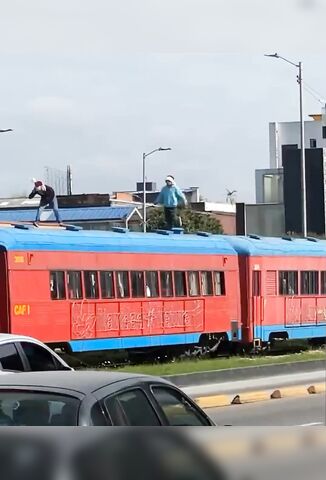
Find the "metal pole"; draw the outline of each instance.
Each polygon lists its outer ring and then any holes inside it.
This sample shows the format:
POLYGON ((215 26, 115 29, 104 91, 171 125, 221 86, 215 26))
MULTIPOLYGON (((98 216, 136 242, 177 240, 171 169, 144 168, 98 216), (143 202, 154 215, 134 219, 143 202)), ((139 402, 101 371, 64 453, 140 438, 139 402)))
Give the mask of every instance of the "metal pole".
POLYGON ((147 154, 143 153, 143 232, 146 233, 146 155, 147 154))
POLYGON ((302 89, 303 91, 302 70, 302 62, 299 62, 298 69, 299 67, 299 73, 298 78, 300 97, 300 121, 301 153, 301 185, 302 207, 302 228, 303 236, 307 238, 307 219, 306 196, 306 176, 305 153, 305 142, 304 129, 303 106, 303 94, 302 89))

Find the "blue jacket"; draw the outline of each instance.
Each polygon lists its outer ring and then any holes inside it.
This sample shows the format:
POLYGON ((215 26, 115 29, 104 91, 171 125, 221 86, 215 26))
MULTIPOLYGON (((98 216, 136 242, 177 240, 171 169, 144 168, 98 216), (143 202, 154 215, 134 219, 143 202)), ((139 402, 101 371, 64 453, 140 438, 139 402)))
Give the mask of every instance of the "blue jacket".
POLYGON ((156 203, 159 204, 163 205, 165 207, 177 207, 180 203, 184 205, 186 205, 187 202, 185 196, 181 190, 175 185, 170 186, 172 187, 164 186, 162 189, 158 197, 157 198, 156 203))

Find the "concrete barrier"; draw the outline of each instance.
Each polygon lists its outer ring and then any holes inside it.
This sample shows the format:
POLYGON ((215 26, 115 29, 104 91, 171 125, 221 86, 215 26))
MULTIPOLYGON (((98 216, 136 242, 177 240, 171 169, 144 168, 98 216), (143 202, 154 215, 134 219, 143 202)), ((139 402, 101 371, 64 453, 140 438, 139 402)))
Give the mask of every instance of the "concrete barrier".
POLYGON ((285 387, 275 390, 264 390, 243 392, 239 394, 227 395, 222 395, 204 396, 196 398, 195 401, 202 409, 214 408, 258 402, 270 400, 275 400, 283 398, 307 396, 326 392, 326 382, 308 386, 300 385, 285 387))

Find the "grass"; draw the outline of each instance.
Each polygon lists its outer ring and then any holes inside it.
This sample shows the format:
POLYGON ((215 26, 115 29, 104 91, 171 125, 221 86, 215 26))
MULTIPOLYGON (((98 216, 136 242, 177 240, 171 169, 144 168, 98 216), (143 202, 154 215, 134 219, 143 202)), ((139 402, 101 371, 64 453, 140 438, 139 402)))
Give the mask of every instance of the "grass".
POLYGON ((183 374, 217 370, 222 370, 230 368, 235 368, 253 366, 290 363, 299 361, 322 360, 326 360, 326 352, 323 350, 310 350, 304 352, 286 355, 257 357, 238 357, 222 358, 198 360, 189 360, 172 363, 130 366, 127 366, 117 369, 125 372, 136 373, 141 373, 160 376, 183 374))

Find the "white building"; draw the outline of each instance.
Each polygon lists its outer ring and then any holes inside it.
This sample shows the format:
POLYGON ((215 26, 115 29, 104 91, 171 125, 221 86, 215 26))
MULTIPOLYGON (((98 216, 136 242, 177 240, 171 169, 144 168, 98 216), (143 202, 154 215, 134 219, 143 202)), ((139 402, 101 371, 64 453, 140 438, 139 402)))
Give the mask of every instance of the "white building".
MULTIPOLYGON (((284 149, 295 148, 300 148, 300 124, 299 120, 294 122, 274 122, 269 124, 269 144, 270 168, 282 168, 282 156, 284 149)), ((326 128, 325 113, 322 114, 310 115, 312 119, 304 122, 305 134, 305 148, 326 148, 326 128)))

